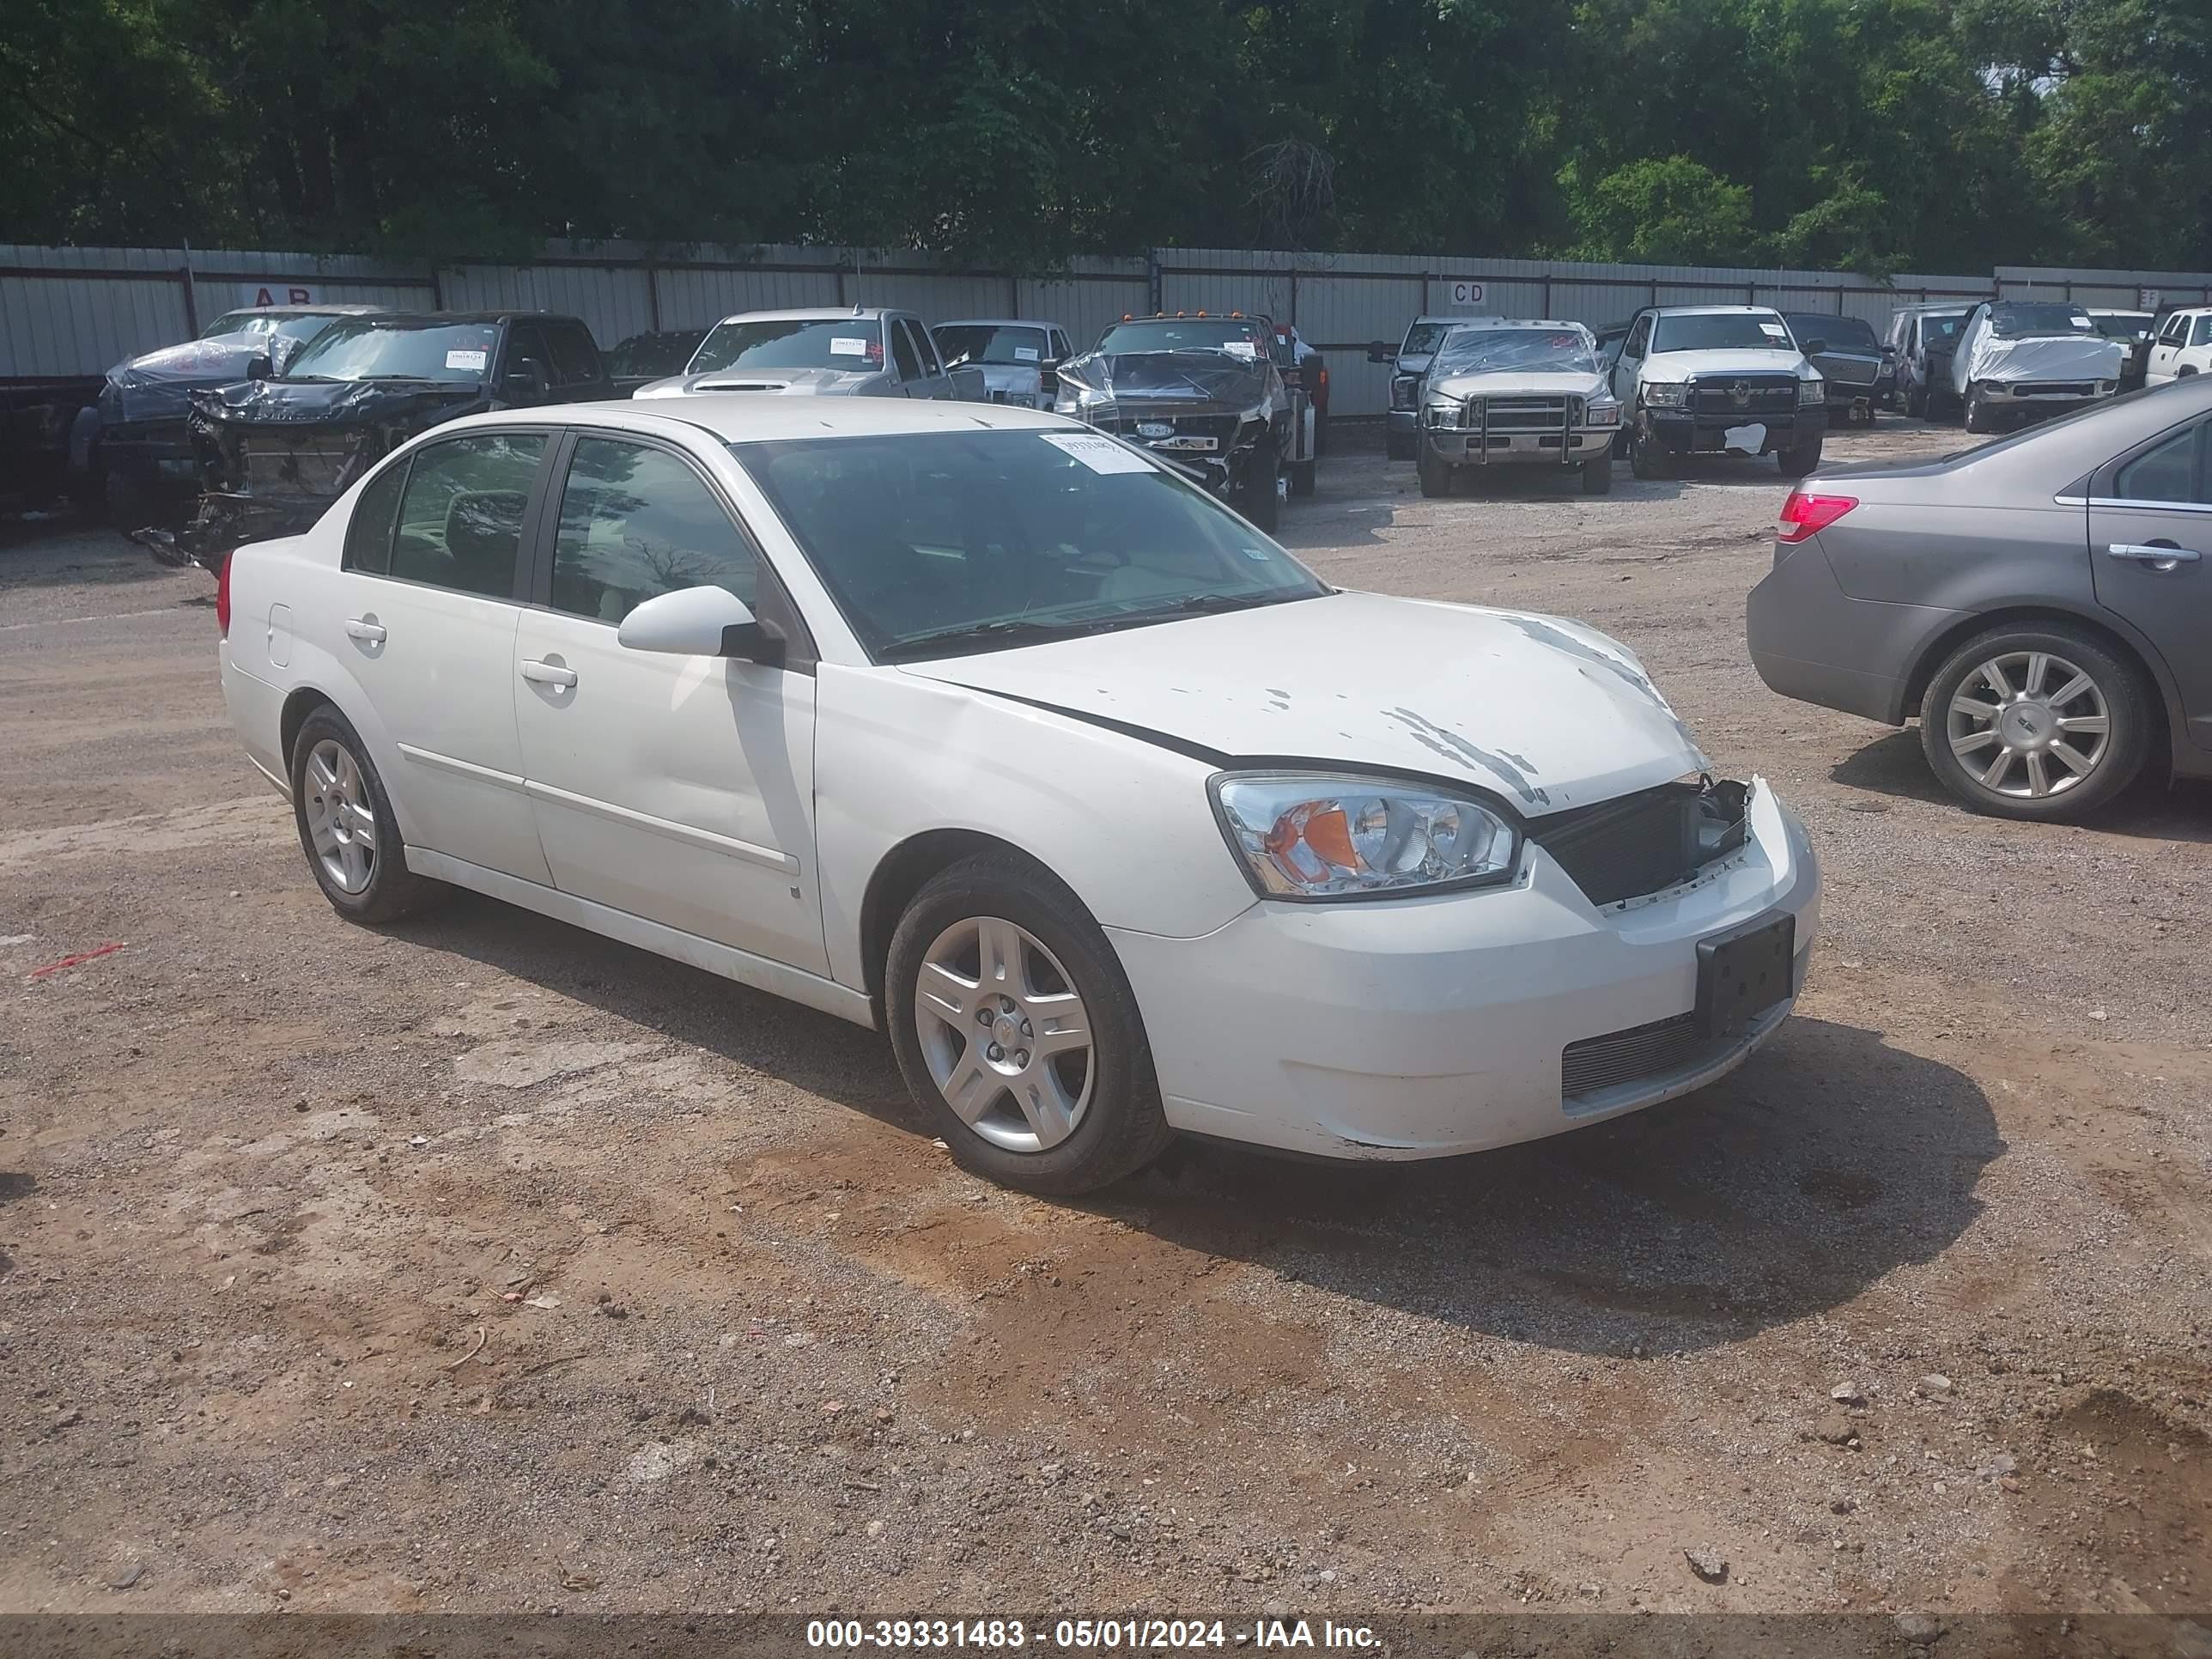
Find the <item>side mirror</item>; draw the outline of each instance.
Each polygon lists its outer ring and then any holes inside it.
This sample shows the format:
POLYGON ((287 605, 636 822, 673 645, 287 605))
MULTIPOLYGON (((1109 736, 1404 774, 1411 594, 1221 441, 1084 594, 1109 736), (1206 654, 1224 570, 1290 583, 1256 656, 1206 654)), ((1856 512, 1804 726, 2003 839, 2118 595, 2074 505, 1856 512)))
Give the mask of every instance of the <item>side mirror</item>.
POLYGON ((1801 354, 1808 356, 1814 356, 1823 352, 1827 349, 1827 343, 1825 339, 1814 338, 1801 343, 1801 354))
POLYGON ((1397 354, 1387 343, 1379 340, 1370 343, 1367 348, 1367 362, 1375 364, 1388 364, 1395 362, 1397 354))
POLYGON ((544 369, 534 359, 525 357, 515 361, 509 368, 504 380, 503 389, 508 398, 521 401, 540 401, 546 396, 547 382, 544 369))
POLYGON ((271 356, 264 352, 257 354, 249 358, 246 366, 246 379, 254 381, 264 381, 273 378, 275 371, 271 356))
POLYGON ((774 624, 757 622, 749 606, 724 587, 708 585, 685 588, 645 601, 630 611, 618 626, 617 641, 626 648, 687 656, 728 656, 766 663, 781 662, 785 635, 774 624))

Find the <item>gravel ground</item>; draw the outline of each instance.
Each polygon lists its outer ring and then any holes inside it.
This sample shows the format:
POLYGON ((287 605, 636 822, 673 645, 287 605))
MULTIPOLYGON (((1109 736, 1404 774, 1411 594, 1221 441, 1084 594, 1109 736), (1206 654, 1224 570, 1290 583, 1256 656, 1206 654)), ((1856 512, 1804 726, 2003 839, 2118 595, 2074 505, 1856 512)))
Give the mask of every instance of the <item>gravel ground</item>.
MULTIPOLYGON (((2212 1603, 2212 1170, 2206 890, 2212 791, 2148 784, 2092 828, 2045 829, 1969 817, 1935 788, 1913 738, 1767 694, 1745 659, 1741 618, 1783 490, 1770 465, 1728 464, 1590 500, 1549 479, 1425 501, 1405 466, 1346 446, 1283 538, 1337 583, 1583 617, 1638 650, 1724 769, 1759 771, 1804 813, 1827 869, 1826 931, 1797 1018, 1743 1070, 1688 1101, 1530 1147, 1409 1170, 1324 1169, 1196 1147, 1092 1202, 1042 1203, 967 1178, 920 1131, 878 1038, 654 957, 477 898, 386 933, 340 923, 307 879, 286 812, 229 738, 215 679, 209 580, 158 569, 106 532, 52 522, 0 529, 0 1610, 1103 1611, 1512 1609, 2172 1611, 2212 1603)), ((1934 453, 1958 436, 1894 422, 1831 440, 1837 459, 1934 453)))

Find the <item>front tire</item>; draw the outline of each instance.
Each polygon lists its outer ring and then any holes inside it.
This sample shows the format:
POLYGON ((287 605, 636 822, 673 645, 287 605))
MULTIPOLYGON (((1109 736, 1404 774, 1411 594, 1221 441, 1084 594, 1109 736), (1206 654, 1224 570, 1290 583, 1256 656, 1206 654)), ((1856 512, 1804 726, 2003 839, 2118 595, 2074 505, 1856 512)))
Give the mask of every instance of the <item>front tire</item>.
POLYGON ((1928 419, 1931 413, 1929 392, 1923 386, 1916 385, 1905 393, 1905 413, 1911 418, 1928 419))
POLYGON ((1997 417, 1978 386, 1971 386, 1966 395, 1964 410, 1964 427, 1968 433, 1988 434, 1997 430, 1997 417))
POLYGON ((1656 480, 1666 477, 1671 470, 1670 459, 1667 453, 1648 432, 1648 416, 1639 416, 1629 434, 1629 457, 1633 476, 1639 480, 1656 480))
POLYGON ((1010 1187, 1047 1195, 1080 1194, 1121 1179, 1154 1159, 1171 1139, 1139 1012, 1109 940, 1074 895, 1046 872, 1012 852, 965 859, 926 883, 901 918, 890 945, 885 973, 885 1012, 900 1069, 912 1093, 962 1167, 1010 1187))
POLYGON ((1779 471, 1784 477, 1801 478, 1808 475, 1817 468, 1822 457, 1823 443, 1821 439, 1815 438, 1802 445, 1775 452, 1779 471))
POLYGON ((306 718, 294 743, 290 769, 296 829, 312 873, 334 909, 349 920, 369 924, 392 921, 417 911, 447 895, 447 887, 407 869, 402 840, 388 796, 358 732, 334 707, 325 704, 306 718))
POLYGON ((1579 468, 1581 493, 1585 495, 1598 495, 1609 494, 1613 487, 1613 468, 1609 450, 1606 455, 1583 462, 1579 468))
POLYGON ((1292 465, 1289 475, 1289 494, 1294 497, 1309 499, 1316 492, 1316 462, 1310 460, 1292 465))
POLYGON ((1452 492, 1454 468, 1434 453, 1432 447, 1425 441, 1421 441, 1417 458, 1417 472, 1422 496, 1430 498, 1448 497, 1452 492))
POLYGON ((1386 459, 1392 461, 1409 460, 1415 459, 1415 439, 1394 432, 1386 432, 1386 459))
POLYGON ((1279 523, 1279 500, 1275 489, 1275 468, 1255 458, 1248 462, 1237 494, 1237 508, 1258 530, 1272 534, 1279 523))
POLYGON ((2111 800, 2134 781, 2146 763, 2154 719, 2153 692, 2140 672, 2084 629, 2056 623, 1994 629, 1965 641, 1937 668, 1923 698, 1919 731, 1923 751, 1938 780, 1972 811, 2045 823, 2077 818, 2111 800))

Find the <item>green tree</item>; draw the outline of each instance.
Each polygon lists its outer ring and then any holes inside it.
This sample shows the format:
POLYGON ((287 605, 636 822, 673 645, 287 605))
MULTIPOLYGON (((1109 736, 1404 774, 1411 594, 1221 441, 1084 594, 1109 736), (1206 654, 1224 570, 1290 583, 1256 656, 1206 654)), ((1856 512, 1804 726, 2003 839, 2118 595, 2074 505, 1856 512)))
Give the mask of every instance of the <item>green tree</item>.
POLYGON ((1735 264, 1752 261, 1756 249, 1748 186, 1732 183, 1687 155, 1629 162, 1583 187, 1571 163, 1560 179, 1581 239, 1572 256, 1583 259, 1638 263, 1735 264))

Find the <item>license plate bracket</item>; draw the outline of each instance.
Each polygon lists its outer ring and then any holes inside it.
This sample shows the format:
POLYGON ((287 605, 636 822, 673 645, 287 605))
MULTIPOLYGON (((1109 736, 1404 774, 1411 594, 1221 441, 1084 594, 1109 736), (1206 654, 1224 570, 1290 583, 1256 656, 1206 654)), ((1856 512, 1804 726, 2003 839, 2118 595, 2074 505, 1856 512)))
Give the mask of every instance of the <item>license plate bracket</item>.
POLYGON ((1758 1016, 1792 994, 1795 919, 1789 912, 1767 912, 1735 927, 1698 940, 1697 1026, 1701 1035, 1715 1038, 1740 1036, 1758 1016))

